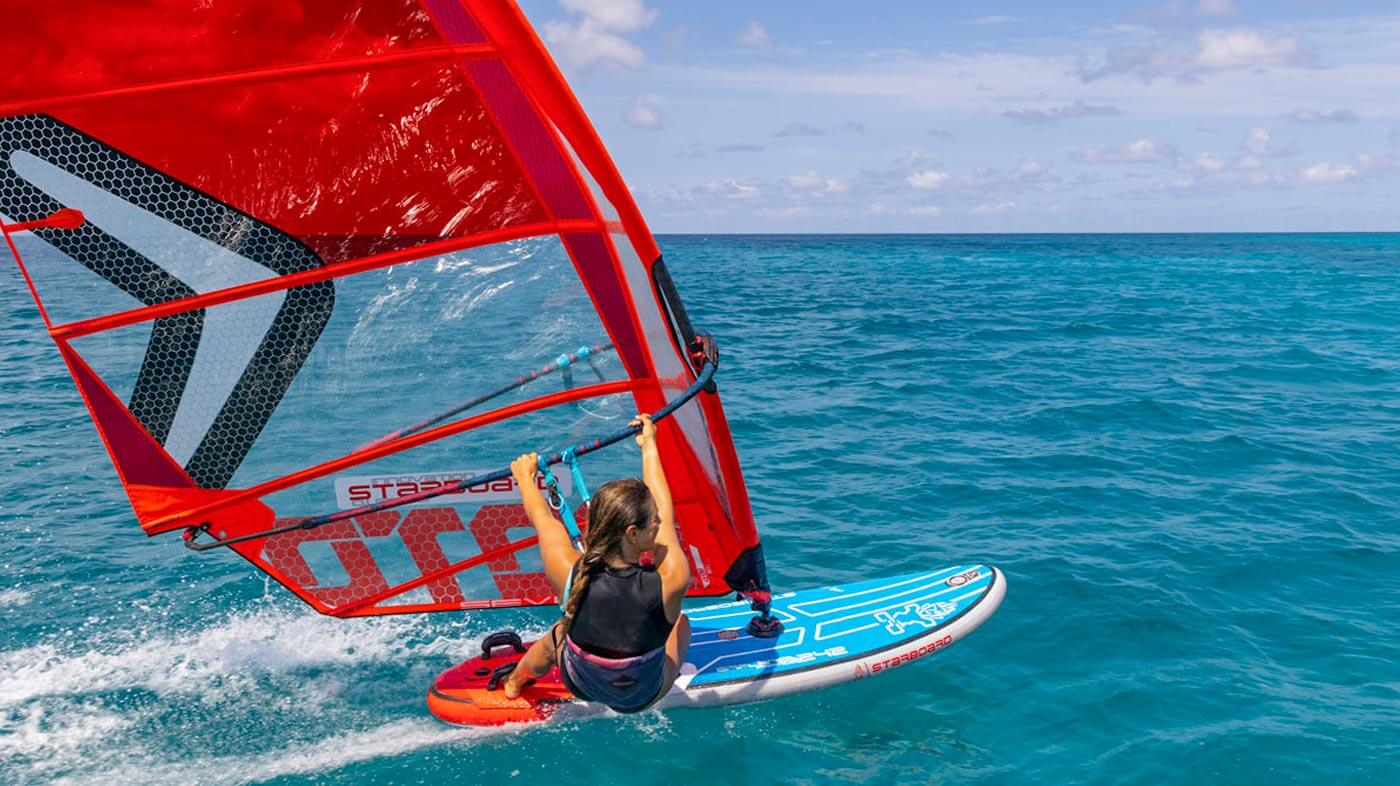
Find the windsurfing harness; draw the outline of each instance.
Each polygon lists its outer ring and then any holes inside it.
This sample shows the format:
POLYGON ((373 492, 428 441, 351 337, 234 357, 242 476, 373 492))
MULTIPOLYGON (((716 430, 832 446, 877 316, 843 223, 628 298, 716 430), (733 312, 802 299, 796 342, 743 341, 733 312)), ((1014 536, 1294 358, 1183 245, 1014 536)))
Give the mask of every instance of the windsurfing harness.
POLYGON ((566 635, 564 651, 560 655, 561 676, 567 688, 577 699, 605 704, 615 711, 625 713, 638 712, 648 707, 657 698, 664 681, 664 646, 638 656, 618 659, 603 657, 587 652, 566 635))
MULTIPOLYGON (((22 2, 8 9, 0 36, 0 228, 44 325, 73 378, 145 533, 186 532, 192 547, 234 550, 323 614, 349 616, 535 605, 557 600, 531 550, 536 543, 508 475, 495 471, 521 452, 537 449, 556 463, 585 455, 595 477, 635 474, 635 456, 599 437, 639 412, 666 412, 658 440, 696 595, 767 592, 761 548, 731 436, 714 382, 715 346, 693 329, 654 239, 592 126, 519 9, 504 0, 307 0, 293 5, 236 0, 178 3, 22 2)), ((575 495, 570 472, 559 473, 559 492, 575 495)))

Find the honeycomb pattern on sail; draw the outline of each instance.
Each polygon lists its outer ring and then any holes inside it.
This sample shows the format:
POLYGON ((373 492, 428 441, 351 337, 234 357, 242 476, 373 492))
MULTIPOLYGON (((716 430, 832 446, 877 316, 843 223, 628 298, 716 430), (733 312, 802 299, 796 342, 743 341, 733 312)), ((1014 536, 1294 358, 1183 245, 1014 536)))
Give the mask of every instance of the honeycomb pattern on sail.
MULTIPOLYGON (((153 319, 146 351, 127 406, 134 418, 159 442, 168 446, 173 438, 191 443, 184 469, 203 488, 224 488, 237 470, 323 330, 334 304, 334 285, 322 282, 287 290, 263 336, 239 336, 226 327, 221 334, 210 335, 210 309, 197 309, 153 319), (186 419, 203 429, 201 434, 171 434, 182 408, 200 410, 186 419), (227 354, 239 355, 247 366, 230 369, 227 354), (216 377, 237 377, 233 384, 214 384, 216 377), (230 351, 239 345, 257 347, 251 353, 230 351), (202 351, 209 360, 197 367, 202 351)), ((323 262, 303 243, 46 115, 0 118, 0 212, 17 222, 43 218, 63 206, 48 190, 75 187, 67 180, 76 178, 90 193, 103 192, 169 226, 172 234, 185 233, 220 246, 255 264, 242 268, 266 271, 251 278, 267 278, 320 268, 323 262), (64 175, 48 175, 56 182, 39 184, 21 174, 17 166, 37 158, 39 171, 56 166, 64 175)), ((35 233, 46 242, 146 306, 192 297, 217 286, 197 287, 90 221, 77 230, 40 229, 35 233)), ((222 307, 236 310, 247 301, 222 307)))

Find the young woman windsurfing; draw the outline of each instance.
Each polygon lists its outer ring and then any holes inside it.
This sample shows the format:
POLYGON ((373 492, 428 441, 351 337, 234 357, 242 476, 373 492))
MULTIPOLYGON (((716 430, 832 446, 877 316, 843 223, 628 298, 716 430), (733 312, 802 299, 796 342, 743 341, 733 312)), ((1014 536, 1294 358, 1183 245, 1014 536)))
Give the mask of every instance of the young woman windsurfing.
POLYGON ((642 427, 636 439, 642 455, 642 478, 624 478, 601 485, 590 499, 584 552, 576 551, 563 524, 555 517, 536 485, 538 454, 523 454, 510 465, 526 512, 537 534, 545 573, 558 595, 564 614, 551 631, 533 644, 503 685, 506 698, 516 699, 522 690, 557 664, 566 687, 580 700, 604 704, 619 712, 640 712, 664 696, 677 678, 689 645, 691 627, 680 607, 692 577, 675 529, 672 502, 655 441, 656 427, 648 415, 640 415, 631 424, 642 427), (650 566, 639 563, 644 552, 654 554, 650 566))

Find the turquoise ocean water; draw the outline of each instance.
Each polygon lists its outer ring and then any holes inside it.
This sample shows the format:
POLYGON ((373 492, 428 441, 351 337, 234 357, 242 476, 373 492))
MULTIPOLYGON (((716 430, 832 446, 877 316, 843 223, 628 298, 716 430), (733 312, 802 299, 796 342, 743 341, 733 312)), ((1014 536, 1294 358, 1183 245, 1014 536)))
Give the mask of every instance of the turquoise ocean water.
POLYGON ((448 729, 425 714, 422 694, 433 675, 465 656, 483 634, 508 623, 542 631, 546 613, 339 620, 319 617, 232 555, 187 553, 174 537, 141 536, 76 392, 10 262, 0 266, 0 783, 236 783, 789 783, 1400 784, 1400 235, 1049 235, 1045 236, 664 236, 660 242, 694 320, 721 340, 720 380, 777 589, 799 588, 966 561, 995 563, 1009 576, 1008 599, 989 624, 952 649, 874 680, 756 705, 561 724, 522 732, 448 729))

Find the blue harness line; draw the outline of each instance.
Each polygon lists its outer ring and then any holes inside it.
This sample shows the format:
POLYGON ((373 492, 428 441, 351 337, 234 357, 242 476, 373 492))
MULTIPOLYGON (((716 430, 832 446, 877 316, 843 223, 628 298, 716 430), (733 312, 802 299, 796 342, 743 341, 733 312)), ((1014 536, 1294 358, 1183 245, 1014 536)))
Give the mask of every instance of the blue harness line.
MULTIPOLYGON (((540 457, 538 471, 544 481, 548 495, 547 500, 551 507, 559 512, 561 520, 569 534, 573 546, 581 553, 584 549, 584 540, 578 526, 574 507, 560 490, 558 482, 545 457, 540 457)), ((590 502, 591 496, 576 455, 576 447, 569 447, 560 454, 562 461, 568 464, 572 479, 582 504, 586 505, 590 502)))
POLYGON ((543 457, 540 458, 538 471, 545 483, 547 494, 547 501, 550 506, 559 513, 561 521, 568 532, 572 544, 577 551, 583 551, 584 542, 577 524, 573 507, 559 489, 558 481, 543 457))
POLYGON ((592 498, 576 455, 574 447, 569 447, 561 453, 562 460, 568 464, 576 492, 580 498, 583 505, 587 505, 592 498))

